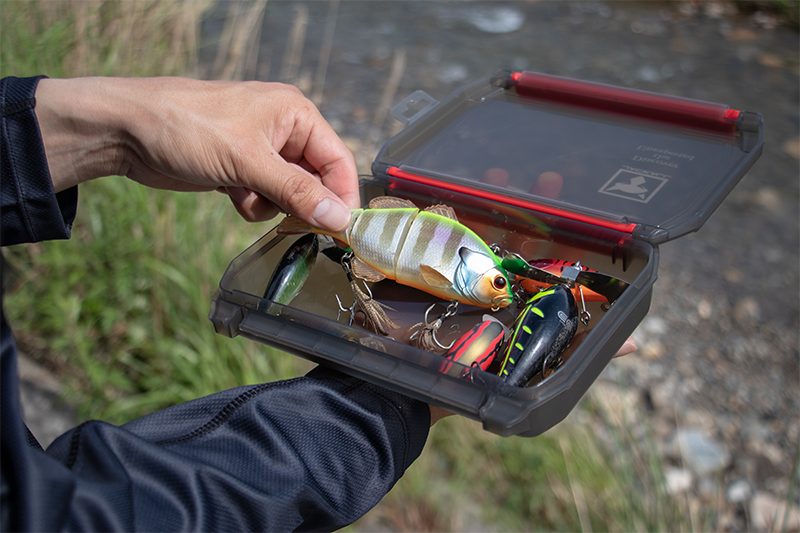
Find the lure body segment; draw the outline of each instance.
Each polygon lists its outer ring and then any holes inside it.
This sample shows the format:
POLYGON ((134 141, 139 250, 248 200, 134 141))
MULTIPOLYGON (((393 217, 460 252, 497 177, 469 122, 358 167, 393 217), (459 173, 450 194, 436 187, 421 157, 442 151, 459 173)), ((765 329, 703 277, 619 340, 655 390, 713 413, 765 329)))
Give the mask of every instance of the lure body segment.
POLYGON ((525 385, 538 373, 544 373, 556 363, 560 354, 567 348, 577 330, 578 318, 577 308, 573 295, 568 286, 563 284, 554 286, 533 296, 515 321, 515 327, 508 343, 499 375, 509 384, 520 387, 525 385))
POLYGON ((324 232, 292 217, 287 217, 277 228, 278 234, 292 234, 310 232, 326 234, 348 244, 358 261, 353 261, 353 274, 370 282, 388 278, 447 300, 496 309, 507 306, 512 299, 508 277, 499 260, 484 242, 471 230, 456 220, 452 210, 443 206, 437 206, 421 211, 410 202, 398 198, 380 197, 372 201, 369 208, 351 211, 351 223, 344 231, 337 233, 324 232))
POLYGON ((505 326, 494 320, 485 320, 475 326, 456 341, 445 356, 446 360, 440 368, 441 372, 446 373, 453 367, 453 363, 457 362, 468 367, 478 367, 485 372, 492 363, 504 340, 505 334, 505 326))
POLYGON ((300 291, 303 285, 308 278, 312 268, 315 263, 319 248, 317 235, 309 234, 298 239, 285 253, 273 272, 265 290, 264 298, 287 306, 300 291))

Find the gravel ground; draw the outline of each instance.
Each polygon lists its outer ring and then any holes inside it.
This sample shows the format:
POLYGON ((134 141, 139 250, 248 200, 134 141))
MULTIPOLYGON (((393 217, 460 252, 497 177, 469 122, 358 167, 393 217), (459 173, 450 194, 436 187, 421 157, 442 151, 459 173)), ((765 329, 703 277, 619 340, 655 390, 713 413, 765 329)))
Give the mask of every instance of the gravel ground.
MULTIPOLYGON (((731 530, 761 530, 769 527, 768 517, 786 500, 800 432, 799 314, 800 222, 798 215, 800 136, 798 34, 767 13, 741 13, 729 2, 374 2, 343 1, 333 9, 326 3, 269 2, 257 57, 243 76, 295 83, 317 102, 323 113, 356 152, 361 170, 366 173, 378 147, 402 126, 387 116, 387 108, 419 88, 440 99, 457 87, 501 68, 529 70, 728 104, 733 108, 764 114, 766 145, 759 161, 699 232, 661 246, 659 274, 649 315, 635 333, 641 350, 611 365, 590 392, 611 406, 620 405, 619 383, 624 375, 628 400, 642 407, 663 455, 671 488, 700 502, 716 501, 720 487, 725 501, 714 527, 731 530)), ((31 415, 32 431, 48 440, 38 421, 31 415)), ((800 529, 800 501, 795 496, 794 525, 800 529)), ((53 392, 28 391, 30 398, 54 397, 53 392)), ((211 35, 222 26, 211 20, 205 29, 211 35)))

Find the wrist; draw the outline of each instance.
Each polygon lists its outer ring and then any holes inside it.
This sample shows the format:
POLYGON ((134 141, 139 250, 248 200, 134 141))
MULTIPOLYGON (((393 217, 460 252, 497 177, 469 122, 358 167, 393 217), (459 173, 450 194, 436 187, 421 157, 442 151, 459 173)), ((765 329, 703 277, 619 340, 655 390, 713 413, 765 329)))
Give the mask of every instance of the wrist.
POLYGON ((36 114, 55 192, 59 192, 80 183, 104 176, 119 174, 125 159, 126 136, 124 122, 126 104, 120 100, 118 89, 112 86, 122 81, 109 78, 77 78, 73 79, 41 79, 36 91, 36 114))

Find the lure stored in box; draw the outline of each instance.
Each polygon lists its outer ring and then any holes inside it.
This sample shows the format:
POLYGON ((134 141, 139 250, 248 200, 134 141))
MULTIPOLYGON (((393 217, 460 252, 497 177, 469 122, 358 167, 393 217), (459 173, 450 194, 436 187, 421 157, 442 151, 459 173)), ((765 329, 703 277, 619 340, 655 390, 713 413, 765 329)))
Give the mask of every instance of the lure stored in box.
MULTIPOLYGON (((384 195, 410 201, 421 209, 439 204, 451 207, 457 218, 502 256, 508 253, 533 265, 562 265, 544 284, 569 280, 583 319, 567 349, 524 386, 512 386, 499 375, 500 357, 491 365, 485 356, 470 367, 438 350, 482 330, 476 326, 491 317, 512 329, 525 304, 524 299, 497 310, 462 304, 455 308, 431 294, 392 281, 358 282, 340 263, 345 252, 323 236, 318 257, 302 273, 303 285, 286 304, 265 297, 277 266, 296 254, 298 237, 280 235, 273 229, 233 261, 222 278, 209 316, 219 334, 240 335, 342 371, 482 422, 484 429, 502 435, 537 436, 565 418, 648 312, 657 272, 659 244, 699 229, 760 155, 763 145, 763 123, 760 114, 733 110, 728 106, 533 73, 502 71, 460 89, 440 103, 419 90, 391 111, 407 127, 386 143, 372 164, 372 175, 360 179, 362 206, 384 195), (376 303, 392 323, 387 335, 378 334, 361 311, 349 305, 359 297, 376 303), (615 280, 613 290, 592 298, 576 279, 581 276, 615 280), (431 349, 422 349, 414 337, 421 329, 433 332, 431 349)), ((516 292, 523 289, 522 279, 510 274, 516 292)))

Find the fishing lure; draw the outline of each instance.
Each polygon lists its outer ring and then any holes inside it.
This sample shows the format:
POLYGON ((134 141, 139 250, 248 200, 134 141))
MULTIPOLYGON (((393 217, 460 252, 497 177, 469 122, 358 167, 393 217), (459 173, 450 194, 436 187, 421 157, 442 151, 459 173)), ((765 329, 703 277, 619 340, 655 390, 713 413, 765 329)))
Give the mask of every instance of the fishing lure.
POLYGON ((355 255, 352 274, 367 281, 376 282, 387 278, 424 291, 448 301, 455 301, 495 310, 507 306, 512 300, 509 279, 498 258, 476 234, 458 221, 452 208, 442 205, 432 206, 421 212, 411 201, 387 196, 374 198, 367 209, 352 210, 349 227, 338 233, 329 232, 313 227, 294 217, 286 217, 277 228, 278 234, 318 233, 328 235, 347 244, 355 255))
MULTIPOLYGON (((584 266, 579 263, 556 259, 539 259, 527 262, 532 266, 543 270, 551 274, 558 276, 562 276, 566 267, 589 272, 597 272, 584 266)), ((528 293, 535 293, 539 291, 547 289, 551 284, 524 277, 520 277, 517 282, 523 290, 528 293)), ((582 291, 585 302, 608 302, 607 298, 591 289, 584 287, 582 291)), ((573 296, 578 300, 578 292, 581 288, 578 283, 572 288, 573 296)))
POLYGON ((577 330, 578 314, 576 302, 568 285, 555 285, 544 291, 536 294, 531 298, 515 321, 513 333, 509 340, 499 375, 509 384, 515 386, 524 386, 539 372, 545 377, 546 372, 558 362, 560 354, 567 348, 577 330))
MULTIPOLYGON (((479 368, 486 371, 494 360, 505 338, 506 329, 499 321, 488 319, 476 325, 455 342, 445 356, 445 361, 441 366, 440 371, 444 373, 449 372, 456 362, 470 368, 479 368)), ((462 376, 470 372, 466 369, 461 374, 462 376)))
POLYGON ((629 285, 627 282, 585 267, 578 262, 572 263, 568 261, 551 259, 542 259, 529 262, 518 255, 513 253, 508 253, 503 258, 502 265, 505 270, 521 277, 520 284, 526 292, 532 292, 554 284, 569 283, 577 283, 584 288, 582 295, 586 301, 606 301, 611 304, 618 299, 629 285))
POLYGON ((287 306, 297 295, 308 278, 315 263, 319 248, 318 238, 313 233, 300 238, 286 251, 273 272, 268 283, 264 294, 265 298, 287 306))

